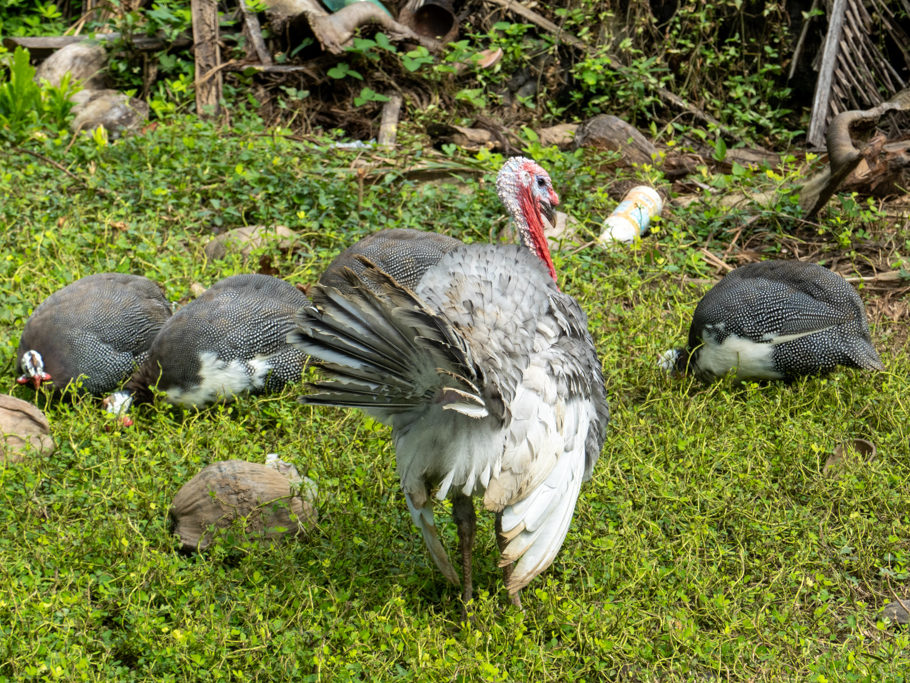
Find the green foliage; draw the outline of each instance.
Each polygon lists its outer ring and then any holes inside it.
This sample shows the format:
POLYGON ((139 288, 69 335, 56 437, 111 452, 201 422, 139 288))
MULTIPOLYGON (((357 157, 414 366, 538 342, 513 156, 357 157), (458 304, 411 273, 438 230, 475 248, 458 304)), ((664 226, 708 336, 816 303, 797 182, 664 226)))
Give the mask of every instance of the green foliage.
POLYGON ((433 64, 435 60, 430 56, 428 51, 424 46, 420 46, 412 50, 402 56, 402 64, 406 70, 413 72, 418 70, 422 67, 429 64, 433 64))
POLYGON ((0 73, 0 134, 7 139, 15 141, 21 140, 38 128, 47 127, 58 129, 65 128, 72 106, 69 98, 81 88, 71 82, 69 73, 63 77, 60 86, 40 85, 34 82, 35 70, 29 63, 29 52, 18 46, 13 54, 8 76, 0 73))
POLYGON ((682 3, 664 22, 653 26, 653 18, 645 11, 630 16, 633 37, 627 44, 655 58, 658 67, 666 73, 660 79, 669 89, 698 106, 702 106, 726 124, 753 138, 761 134, 775 136, 794 133, 795 127, 790 117, 791 111, 786 105, 791 95, 783 70, 791 47, 789 18, 783 4, 736 0, 708 3, 682 3))
MULTIPOLYGON (((143 74, 148 59, 156 60, 158 77, 151 85, 148 101, 154 117, 163 118, 193 107, 195 68, 191 52, 165 49, 155 54, 139 56, 132 48, 132 35, 163 36, 165 42, 192 35, 192 18, 189 4, 180 0, 155 0, 150 7, 140 7, 133 3, 112 0, 113 13, 105 30, 120 33, 121 39, 112 42, 106 72, 118 89, 125 91, 140 91, 144 86, 143 74)), ((224 21, 222 28, 222 39, 231 44, 237 41, 234 22, 224 21)), ((232 57, 228 50, 224 58, 232 57)))
POLYGON ((368 87, 364 87, 361 91, 359 96, 354 99, 355 106, 360 106, 368 102, 387 102, 390 98, 387 96, 377 93, 368 87))
MULTIPOLYGON (((880 619, 880 607, 906 592, 910 573, 910 426, 907 382, 910 354, 904 323, 884 319, 872 329, 888 371, 874 376, 846 370, 789 384, 706 385, 664 377, 655 366, 658 353, 679 342, 712 273, 699 254, 701 245, 724 245, 744 214, 723 212, 709 194, 703 202, 669 206, 654 237, 631 247, 568 249, 554 253, 562 288, 581 301, 603 363, 613 419, 593 480, 585 486, 566 541, 553 566, 523 592, 525 612, 510 608, 501 584, 490 515, 479 513, 473 627, 459 623, 458 588, 446 585, 426 554, 400 494, 388 429, 355 412, 301 407, 294 399, 300 388, 198 412, 151 406, 138 408, 132 430, 114 429, 96 400, 78 395, 59 402, 12 385, 14 356, 21 327, 35 305, 62 285, 95 271, 142 273, 163 283, 171 300, 186 298, 191 285, 258 268, 264 257, 290 282, 310 284, 338 251, 379 226, 430 229, 481 242, 505 224, 491 180, 501 157, 492 153, 444 158, 416 149, 399 150, 400 169, 423 164, 459 170, 461 180, 421 183, 384 162, 365 168, 324 139, 302 144, 250 117, 236 117, 229 131, 191 117, 177 117, 144 134, 101 145, 81 136, 65 154, 69 136, 36 137, 37 149, 73 174, 6 147, 0 173, 0 280, 0 362, 12 394, 36 401, 48 416, 58 451, 0 469, 0 677, 9 680, 343 680, 484 681, 895 680, 906 678, 907 634, 880 619), (168 528, 167 509, 180 486, 209 462, 238 457, 259 462, 274 451, 319 483, 320 527, 298 543, 262 544, 224 533, 205 557, 180 555, 168 528), (291 254, 267 244, 251 256, 209 262, 202 249, 213 229, 278 223, 299 231, 291 254), (870 463, 850 453, 834 471, 825 466, 835 445, 857 437, 873 440, 879 453, 870 463)), ((606 156, 544 148, 527 132, 528 148, 549 167, 564 207, 593 234, 616 203, 614 183, 663 181, 654 169, 615 172, 606 156)), ((705 168, 698 181, 711 189, 759 191, 788 181, 801 160, 791 159, 781 172, 737 167, 724 175, 705 168)), ((836 249, 842 215, 855 247, 873 208, 848 197, 820 221, 836 249)), ((785 197, 767 216, 766 238, 753 226, 751 247, 772 250, 794 219, 785 197)), ((910 256, 907 226, 895 228, 896 259, 910 256)), ((454 548, 454 530, 440 504, 439 533, 454 548)))
POLYGON ((338 79, 342 79, 349 76, 363 81, 363 76, 358 72, 350 67, 346 62, 340 62, 325 73, 331 78, 338 79))
MULTIPOLYGON (((55 3, 38 0, 4 0, 0 10, 0 35, 7 36, 25 36, 62 34, 66 27, 65 18, 55 3)), ((0 48, 1 53, 5 48, 0 48)))

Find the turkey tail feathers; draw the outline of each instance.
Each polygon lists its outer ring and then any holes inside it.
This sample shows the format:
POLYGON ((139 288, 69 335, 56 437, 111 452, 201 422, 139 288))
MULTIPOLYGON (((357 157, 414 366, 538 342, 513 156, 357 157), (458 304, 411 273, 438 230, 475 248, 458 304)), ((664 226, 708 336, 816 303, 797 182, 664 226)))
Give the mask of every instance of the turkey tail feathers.
POLYGON ((472 417, 485 417, 488 411, 477 387, 482 386, 481 372, 474 362, 466 341, 452 325, 429 309, 414 293, 383 272, 363 256, 357 259, 367 267, 359 275, 347 267, 341 274, 351 289, 344 291, 322 285, 315 285, 310 292, 313 305, 302 308, 296 315, 297 329, 288 335, 288 341, 316 359, 330 380, 310 384, 317 392, 300 397, 303 403, 404 411, 432 402, 472 417))

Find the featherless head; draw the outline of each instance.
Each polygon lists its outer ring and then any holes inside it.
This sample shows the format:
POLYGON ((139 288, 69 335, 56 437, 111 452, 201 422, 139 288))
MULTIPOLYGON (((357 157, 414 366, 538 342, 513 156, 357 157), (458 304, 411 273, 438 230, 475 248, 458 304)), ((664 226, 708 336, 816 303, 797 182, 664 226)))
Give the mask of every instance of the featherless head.
POLYGON ((43 381, 51 381, 51 376, 45 371, 43 358, 39 352, 34 350, 30 350, 23 354, 20 363, 23 370, 23 375, 17 378, 17 383, 22 384, 31 383, 37 390, 43 381))
POLYGON ((516 224, 522 243, 536 253, 544 262, 554 280, 557 280, 544 231, 544 216, 552 224, 555 217, 555 208, 559 203, 559 199, 553 188, 551 180, 547 172, 533 160, 523 157, 512 157, 505 162, 497 177, 497 189, 498 195, 516 224))
POLYGON ((518 203, 523 190, 529 192, 534 202, 534 209, 545 216, 551 223, 555 216, 555 208, 559 203, 559 199, 553 188, 549 174, 539 165, 532 160, 524 157, 512 157, 505 162, 497 177, 497 193, 511 215, 521 214, 523 208, 518 203))

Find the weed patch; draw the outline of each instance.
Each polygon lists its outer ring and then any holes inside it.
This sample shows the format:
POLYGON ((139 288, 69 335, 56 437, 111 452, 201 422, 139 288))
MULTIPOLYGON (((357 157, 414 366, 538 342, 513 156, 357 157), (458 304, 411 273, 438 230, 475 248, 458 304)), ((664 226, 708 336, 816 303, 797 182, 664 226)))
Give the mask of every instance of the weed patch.
MULTIPOLYGON (((58 447, 54 454, 0 470, 0 677, 10 680, 616 680, 689 680, 702 677, 761 680, 900 680, 906 676, 907 634, 880 621, 879 608, 906 592, 910 559, 908 338, 884 308, 872 327, 887 370, 875 375, 846 370, 785 385, 671 380, 657 369, 658 354, 683 340, 694 306, 716 274, 697 249, 721 245, 733 220, 706 204, 668 208, 656 236, 636 246, 559 252, 555 257, 562 287, 582 302, 602 360, 613 419, 592 483, 584 487, 565 545, 550 569, 528 587, 521 614, 509 607, 495 562, 491 519, 482 514, 475 564, 475 627, 459 624, 458 591, 444 583, 424 550, 399 492, 388 429, 354 412, 301 407, 294 399, 299 388, 197 412, 158 406, 138 407, 133 429, 117 430, 94 399, 77 396, 54 402, 12 383, 17 336, 32 308, 58 287, 92 272, 115 270, 146 275, 163 283, 171 300, 185 299, 193 283, 207 284, 252 267, 238 257, 208 262, 202 248, 211 233, 244 225, 282 223, 300 232, 293 251, 262 247, 282 276, 294 283, 311 283, 335 254, 366 232, 393 226, 439 230, 469 241, 488 240, 504 223, 490 180, 498 158, 449 159, 473 171, 458 184, 416 182, 401 169, 427 161, 419 150, 403 150, 399 166, 359 174, 351 154, 244 120, 230 133, 188 118, 109 145, 83 138, 64 156, 67 139, 49 135, 29 148, 66 166, 73 177, 6 143, 0 179, 0 279, 0 363, 12 394, 34 400, 48 415, 58 447), (260 462, 273 451, 319 484, 319 527, 300 542, 268 544, 220 535, 205 557, 181 555, 168 529, 167 508, 179 487, 209 462, 236 457, 260 462), (834 447, 859 437, 877 445, 876 459, 847 458, 833 471, 824 471, 834 447)), ((614 181, 597 170, 596 158, 548 151, 548 164, 564 204, 595 235, 610 198, 591 190, 614 181)), ((773 255, 789 232, 789 219, 772 216, 750 246, 773 255)), ((820 241, 849 261, 838 239, 844 228, 834 216, 822 216, 820 241)), ((906 226, 894 225, 896 255, 904 247, 906 226)), ((453 548, 455 528, 446 522, 440 532, 453 548)), ((859 242, 860 215, 848 225, 859 242)))

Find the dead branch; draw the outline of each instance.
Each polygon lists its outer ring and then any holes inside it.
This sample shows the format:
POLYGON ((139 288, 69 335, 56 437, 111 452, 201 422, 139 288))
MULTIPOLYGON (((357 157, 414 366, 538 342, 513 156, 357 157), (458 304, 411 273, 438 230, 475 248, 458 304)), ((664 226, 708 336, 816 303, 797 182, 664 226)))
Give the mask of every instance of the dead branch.
POLYGON ((261 27, 256 13, 250 10, 247 4, 247 0, 238 0, 244 20, 244 29, 260 63, 264 65, 271 65, 273 60, 270 53, 265 44, 261 31, 261 27))
POLYGON ((358 28, 368 25, 377 25, 394 41, 408 40, 416 42, 434 52, 441 49, 441 44, 436 40, 419 35, 394 19, 377 6, 369 2, 358 2, 347 6, 332 14, 328 14, 315 0, 268 0, 270 22, 279 28, 295 23, 301 18, 305 20, 323 49, 332 54, 341 54, 345 46, 349 45, 358 28))
POLYGON ((198 115, 203 116, 210 111, 213 115, 218 116, 222 91, 221 64, 219 46, 218 6, 216 0, 192 0, 191 5, 194 42, 195 66, 196 105, 198 115))
POLYGON ((905 89, 886 102, 865 111, 854 110, 841 113, 833 119, 826 134, 829 159, 829 168, 806 183, 800 191, 800 203, 807 212, 807 218, 811 218, 817 214, 846 179, 857 167, 864 158, 863 152, 856 147, 851 135, 851 127, 860 122, 876 121, 886 113, 892 111, 910 111, 910 89, 905 89))
MULTIPOLYGON (((17 47, 27 48, 33 58, 40 61, 45 59, 58 50, 70 44, 93 40, 102 43, 116 42, 122 38, 122 34, 115 32, 90 35, 66 36, 42 36, 4 37, 2 41, 4 47, 12 51, 17 47)), ((130 47, 135 50, 145 52, 160 50, 166 47, 183 48, 190 46, 193 41, 187 36, 181 36, 173 40, 166 40, 162 37, 148 36, 130 36, 130 47)))
POLYGON ((727 263, 705 248, 701 248, 700 250, 705 261, 715 267, 716 269, 728 272, 734 269, 734 267, 727 263))
POLYGON ((394 145, 397 134, 397 129, 403 98, 397 94, 390 94, 389 99, 383 107, 380 128, 377 140, 379 146, 390 146, 394 145))
POLYGON ((910 111, 910 89, 904 89, 886 102, 867 110, 853 110, 840 113, 831 122, 826 133, 829 166, 807 179, 803 184, 778 188, 763 193, 728 195, 720 199, 722 205, 731 207, 751 202, 766 207, 774 204, 783 192, 799 191, 799 201, 806 214, 806 219, 811 219, 822 209, 836 192, 852 177, 856 183, 862 182, 865 188, 887 185, 886 181, 897 176, 904 169, 910 166, 910 157, 907 144, 901 142, 886 144, 881 137, 859 148, 852 135, 853 128, 863 123, 873 123, 890 111, 910 111), (862 176, 857 173, 858 169, 862 171, 862 176))
POLYGON ((807 137, 810 144, 819 146, 825 128, 832 90, 832 85, 842 31, 847 0, 834 0, 830 13, 828 30, 826 35, 821 66, 814 96, 810 125, 807 137))
POLYGON ((879 284, 902 282, 906 282, 907 278, 899 271, 889 271, 878 273, 872 276, 849 276, 844 278, 849 282, 854 283, 879 284))
POLYGON ((92 186, 84 179, 75 174, 58 162, 45 156, 21 146, 16 146, 16 150, 27 154, 53 167, 62 172, 85 188, 96 192, 105 197, 119 199, 119 197, 105 188, 98 186, 92 186))

